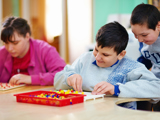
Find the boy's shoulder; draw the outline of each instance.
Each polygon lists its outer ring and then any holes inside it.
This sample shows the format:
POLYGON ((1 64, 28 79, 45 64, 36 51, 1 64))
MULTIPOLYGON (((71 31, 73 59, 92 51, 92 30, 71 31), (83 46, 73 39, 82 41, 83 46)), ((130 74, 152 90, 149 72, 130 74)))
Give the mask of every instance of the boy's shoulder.
POLYGON ((140 67, 145 66, 143 64, 135 60, 134 60, 131 58, 127 56, 126 56, 121 60, 120 64, 121 63, 120 65, 122 65, 134 67, 140 67))
POLYGON ((92 51, 88 51, 90 52, 86 52, 80 55, 79 58, 80 60, 84 62, 85 61, 91 61, 89 60, 94 61, 95 59, 95 58, 92 51))
POLYGON ((93 52, 91 51, 83 53, 79 56, 85 58, 87 58, 85 59, 95 57, 93 56, 93 52))
POLYGON ((89 57, 93 56, 93 52, 91 51, 87 52, 85 52, 81 54, 81 56, 88 57, 89 57))
POLYGON ((125 75, 130 72, 134 70, 141 69, 146 69, 145 66, 137 61, 130 58, 126 56, 121 60, 120 61, 118 65, 114 70, 112 73, 111 77, 116 76, 117 76, 117 74, 118 72, 120 76, 123 75, 121 76, 125 75))

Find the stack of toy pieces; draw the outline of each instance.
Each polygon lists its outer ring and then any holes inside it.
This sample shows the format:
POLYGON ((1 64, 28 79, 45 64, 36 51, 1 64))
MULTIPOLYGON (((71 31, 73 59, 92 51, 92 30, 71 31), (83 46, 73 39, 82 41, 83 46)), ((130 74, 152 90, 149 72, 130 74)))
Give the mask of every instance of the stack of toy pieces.
POLYGON ((66 92, 66 90, 60 90, 62 89, 58 90, 54 90, 54 92, 64 94, 84 94, 84 92, 82 92, 74 91, 73 89, 69 90, 69 88, 66 92))
POLYGON ((53 93, 49 94, 44 93, 46 94, 42 93, 38 95, 32 95, 34 96, 30 95, 32 97, 44 98, 53 99, 64 99, 65 97, 66 96, 61 96, 57 94, 53 93))
MULTIPOLYGON (((84 94, 84 92, 73 91, 73 89, 65 91, 60 89, 61 90, 57 90, 53 91, 56 93, 52 93, 46 94, 42 93, 38 95, 29 95, 32 97, 44 98, 55 99, 63 99, 67 97, 61 95, 61 97, 59 94, 66 94, 64 95, 71 94, 84 94), (58 94, 56 94, 57 92, 58 94)), ((51 89, 50 92, 52 92, 51 89)))

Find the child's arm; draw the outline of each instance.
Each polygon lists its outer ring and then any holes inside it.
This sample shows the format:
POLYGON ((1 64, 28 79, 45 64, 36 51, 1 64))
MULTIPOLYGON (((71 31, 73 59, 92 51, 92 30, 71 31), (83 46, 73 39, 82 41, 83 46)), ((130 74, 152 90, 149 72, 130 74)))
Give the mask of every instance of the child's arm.
POLYGON ((34 58, 32 62, 30 63, 28 68, 28 72, 31 77, 31 81, 32 85, 53 85, 53 82, 55 74, 60 71, 64 69, 65 65, 66 65, 64 61, 60 56, 56 49, 57 48, 55 48, 51 46, 47 44, 49 43, 43 42, 36 42, 34 46, 35 49, 31 49, 34 54, 32 55, 31 59, 31 61, 33 57, 34 58))
POLYGON ((142 68, 138 68, 128 73, 127 78, 127 80, 129 81, 124 84, 120 84, 119 87, 120 92, 119 97, 128 97, 145 98, 155 98, 160 97, 160 79, 156 78, 156 76, 144 66, 140 67, 142 68))
POLYGON ((80 75, 81 75, 81 71, 83 67, 83 62, 82 62, 84 58, 84 55, 86 54, 81 55, 77 60, 76 58, 76 61, 71 65, 66 65, 64 69, 65 70, 59 71, 61 72, 56 73, 54 80, 54 86, 57 90, 60 89, 70 89, 74 88, 76 90, 81 91, 82 87, 82 79, 80 75), (80 85, 77 86, 77 84, 78 84, 80 85), (76 81, 76 85, 75 84, 76 81))

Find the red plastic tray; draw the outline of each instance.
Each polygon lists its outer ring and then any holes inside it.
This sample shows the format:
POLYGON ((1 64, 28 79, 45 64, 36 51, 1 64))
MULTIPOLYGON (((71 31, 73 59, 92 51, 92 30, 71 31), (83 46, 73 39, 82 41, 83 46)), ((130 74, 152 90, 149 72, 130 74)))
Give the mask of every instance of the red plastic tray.
POLYGON ((17 97, 16 98, 17 102, 29 103, 36 104, 46 105, 55 106, 61 107, 62 106, 71 105, 84 102, 84 96, 86 95, 78 94, 65 94, 53 92, 47 91, 32 91, 34 92, 29 92, 17 94, 15 94, 13 95, 17 97), (45 94, 51 94, 53 93, 59 96, 63 96, 66 98, 62 99, 55 99, 45 98, 35 97, 36 95, 45 94))

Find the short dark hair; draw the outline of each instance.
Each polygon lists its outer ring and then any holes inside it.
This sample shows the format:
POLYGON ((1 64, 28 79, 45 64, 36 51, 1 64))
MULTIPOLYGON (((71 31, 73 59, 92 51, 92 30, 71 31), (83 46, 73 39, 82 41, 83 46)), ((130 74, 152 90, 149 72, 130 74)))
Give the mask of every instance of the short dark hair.
POLYGON ((15 42, 11 40, 12 37, 15 31, 19 34, 23 36, 24 37, 25 37, 27 32, 28 33, 31 35, 31 32, 30 27, 27 22, 28 21, 22 18, 10 17, 9 18, 8 17, 2 25, 3 25, 3 28, 1 32, 1 40, 6 43, 11 42, 15 42))
POLYGON ((160 13, 156 7, 152 5, 148 4, 146 4, 142 3, 142 4, 137 5, 132 12, 131 19, 130 18, 130 23, 133 25, 137 24, 142 25, 147 24, 147 26, 150 30, 151 29, 155 30, 156 26, 158 23, 159 20, 160 22, 160 13))
POLYGON ((117 54, 121 53, 124 49, 125 50, 126 47, 128 43, 128 38, 129 40, 128 34, 125 28, 117 22, 115 22, 117 21, 106 24, 99 29, 97 34, 96 36, 96 40, 98 47, 101 46, 101 48, 106 47, 114 48, 114 51, 118 53, 117 54))

